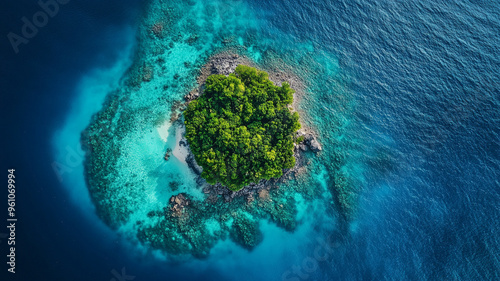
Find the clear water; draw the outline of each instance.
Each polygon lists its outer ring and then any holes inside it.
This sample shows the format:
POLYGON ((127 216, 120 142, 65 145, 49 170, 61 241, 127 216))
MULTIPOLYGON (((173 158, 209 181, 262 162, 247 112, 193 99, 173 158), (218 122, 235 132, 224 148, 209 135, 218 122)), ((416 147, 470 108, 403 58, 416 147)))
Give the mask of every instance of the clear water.
MULTIPOLYGON (((71 167, 71 171, 62 175, 63 196, 71 201, 64 206, 80 220, 78 230, 97 238, 89 242, 94 249, 103 249, 99 259, 104 268, 97 271, 108 279, 112 278, 111 269, 126 266, 127 272, 142 280, 184 279, 306 280, 496 280, 500 278, 499 203, 499 137, 500 33, 500 4, 496 2, 458 1, 447 2, 429 1, 330 1, 317 3, 309 1, 292 2, 288 1, 193 1, 171 4, 175 15, 165 40, 180 33, 183 41, 193 34, 200 36, 192 46, 175 42, 173 47, 161 54, 162 44, 148 39, 143 26, 149 26, 162 16, 156 2, 137 13, 141 15, 138 30, 127 29, 119 45, 108 43, 122 53, 104 67, 99 60, 65 89, 74 89, 70 110, 61 116, 50 137, 54 161, 71 167), (289 233, 265 221, 260 222, 265 238, 251 253, 228 240, 219 242, 205 260, 187 259, 179 264, 168 263, 158 252, 154 259, 142 248, 108 230, 96 216, 83 180, 82 157, 78 142, 80 132, 89 124, 91 115, 99 110, 106 95, 119 84, 127 68, 135 61, 152 61, 162 55, 168 67, 162 71, 155 69, 155 78, 133 93, 129 111, 139 112, 146 107, 150 116, 160 115, 170 108, 169 103, 182 97, 183 90, 194 82, 190 71, 205 57, 222 47, 224 39, 244 47, 252 59, 265 66, 268 60, 281 59, 306 81, 310 92, 302 106, 308 113, 308 123, 318 129, 325 152, 315 161, 318 168, 311 176, 328 199, 328 191, 339 177, 347 178, 349 190, 345 198, 355 206, 354 215, 346 221, 327 199, 309 202, 297 197, 300 224, 295 232, 289 233), (323 252, 321 240, 332 239, 331 251, 323 252), (178 85, 163 92, 163 84, 178 85), (183 62, 189 62, 193 65, 188 69, 183 62), (327 259, 317 258, 325 252, 327 259), (172 78, 178 73, 180 80, 172 78)), ((121 160, 125 178, 136 168, 147 183, 146 197, 136 198, 132 206, 153 206, 170 197, 157 188, 169 183, 156 181, 161 177, 148 174, 153 168, 161 166, 175 177, 186 172, 173 161, 166 166, 147 158, 166 147, 157 133, 155 120, 144 120, 144 124, 127 136, 130 154, 121 160)), ((53 254, 61 260, 78 250, 84 253, 78 265, 62 276, 92 274, 87 265, 92 264, 92 252, 67 241, 69 248, 53 254)), ((50 248, 53 242, 48 239, 36 238, 40 249, 50 248)), ((68 241, 77 237, 72 231, 62 231, 68 241)), ((127 237, 129 228, 124 225, 119 234, 127 237)))

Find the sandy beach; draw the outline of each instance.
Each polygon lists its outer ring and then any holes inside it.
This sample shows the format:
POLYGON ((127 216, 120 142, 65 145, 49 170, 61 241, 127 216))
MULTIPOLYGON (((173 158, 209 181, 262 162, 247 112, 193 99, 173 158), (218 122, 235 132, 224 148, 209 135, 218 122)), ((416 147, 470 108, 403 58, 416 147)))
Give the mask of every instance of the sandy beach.
MULTIPOLYGON (((183 125, 179 126, 180 125, 175 125, 175 145, 172 151, 172 155, 176 158, 182 163, 187 165, 186 158, 188 154, 188 150, 186 145, 180 145, 181 140, 183 140, 183 136, 185 131, 185 127, 183 125)), ((169 142, 169 132, 172 126, 172 122, 171 124, 168 120, 156 128, 159 136, 165 143, 169 142)))

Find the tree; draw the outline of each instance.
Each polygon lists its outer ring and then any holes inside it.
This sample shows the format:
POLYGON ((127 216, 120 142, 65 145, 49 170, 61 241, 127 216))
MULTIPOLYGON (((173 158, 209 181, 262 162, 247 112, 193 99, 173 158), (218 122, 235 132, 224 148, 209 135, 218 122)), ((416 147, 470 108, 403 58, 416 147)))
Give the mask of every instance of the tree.
POLYGON ((191 102, 184 113, 186 129, 186 136, 197 163, 204 168, 201 176, 211 184, 218 182, 232 190, 236 191, 253 182, 282 176, 284 169, 292 168, 295 164, 295 160, 293 156, 293 135, 300 128, 299 117, 297 113, 291 113, 287 106, 293 102, 293 90, 286 82, 280 87, 273 84, 269 79, 267 73, 248 66, 239 65, 234 72, 228 76, 220 75, 212 75, 207 78, 204 93, 198 99, 191 102))

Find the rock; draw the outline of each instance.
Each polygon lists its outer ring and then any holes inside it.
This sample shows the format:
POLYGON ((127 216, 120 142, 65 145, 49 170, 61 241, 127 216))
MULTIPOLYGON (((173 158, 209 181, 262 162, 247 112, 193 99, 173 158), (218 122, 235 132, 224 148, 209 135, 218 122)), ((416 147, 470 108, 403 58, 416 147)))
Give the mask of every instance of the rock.
POLYGON ((252 249, 262 241, 262 233, 259 228, 259 224, 258 221, 249 218, 243 215, 239 215, 235 217, 233 222, 231 231, 230 236, 232 240, 239 244, 248 249, 252 249))
POLYGON ((322 148, 318 141, 316 139, 312 139, 310 142, 309 146, 310 148, 313 152, 317 152, 322 150, 322 148))
POLYGON ((192 153, 188 153, 188 156, 186 157, 186 161, 188 165, 197 175, 201 175, 203 168, 196 163, 194 156, 192 153))
POLYGON ((193 34, 195 35, 191 35, 186 41, 189 45, 192 45, 198 40, 199 36, 198 34, 193 34))
POLYGON ((314 139, 314 135, 310 133, 308 133, 304 135, 304 138, 305 142, 309 142, 314 139))
POLYGON ((176 122, 179 118, 180 117, 176 115, 175 112, 172 112, 170 120, 171 124, 172 123, 176 122))
POLYGON ((194 90, 190 92, 184 96, 185 101, 191 101, 199 97, 200 95, 199 91, 195 90, 194 90))
POLYGON ((170 154, 172 151, 172 149, 170 148, 168 148, 164 156, 164 158, 167 162, 169 160, 170 154))
POLYGON ((189 201, 185 195, 186 194, 181 193, 180 194, 172 196, 169 201, 172 206, 170 207, 173 212, 172 214, 175 216, 179 216, 181 215, 184 208, 189 205, 189 201))
POLYGON ((164 36, 164 26, 163 22, 156 22, 150 29, 150 31, 156 36, 160 38, 163 38, 164 36))
POLYGON ((181 185, 180 182, 174 181, 173 181, 169 183, 169 186, 172 191, 174 191, 178 190, 179 186, 181 185))
POLYGON ((206 181, 200 176, 199 175, 196 179, 196 182, 198 186, 202 186, 206 184, 206 181))
POLYGON ((212 73, 219 74, 228 75, 231 73, 233 73, 236 68, 238 64, 236 60, 229 57, 225 58, 226 57, 219 57, 215 59, 214 59, 212 63, 212 73))
POLYGON ((265 200, 269 200, 270 196, 269 195, 269 191, 266 189, 263 189, 259 190, 258 194, 259 198, 265 200))
POLYGON ((152 80, 153 76, 153 71, 151 67, 149 66, 144 65, 143 68, 142 79, 144 82, 148 82, 152 80))
POLYGON ((303 151, 308 151, 307 147, 313 151, 313 152, 317 152, 322 150, 322 148, 320 144, 316 139, 316 138, 312 133, 304 131, 305 130, 299 130, 297 133, 297 138, 301 137, 305 138, 303 142, 299 144, 299 148, 303 151))
POLYGON ((254 200, 253 192, 252 192, 248 194, 247 197, 247 203, 249 204, 253 202, 254 200))

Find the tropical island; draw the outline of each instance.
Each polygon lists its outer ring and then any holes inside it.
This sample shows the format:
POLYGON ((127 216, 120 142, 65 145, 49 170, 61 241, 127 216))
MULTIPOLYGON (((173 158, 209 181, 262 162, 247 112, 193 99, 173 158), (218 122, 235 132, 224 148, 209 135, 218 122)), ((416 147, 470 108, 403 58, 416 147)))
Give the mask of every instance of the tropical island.
POLYGON ((247 23, 240 20, 238 3, 231 12, 219 15, 222 25, 212 23, 218 10, 211 2, 193 6, 153 0, 138 29, 138 41, 132 62, 119 81, 108 93, 100 111, 96 112, 81 135, 82 149, 85 153, 85 178, 96 213, 108 226, 149 250, 158 250, 170 259, 179 260, 193 256, 203 258, 208 256, 212 248, 219 247, 221 241, 230 240, 246 249, 255 248, 273 225, 292 233, 301 224, 315 229, 335 225, 310 219, 327 214, 329 223, 332 208, 337 208, 347 223, 354 213, 357 200, 357 185, 346 167, 349 157, 348 137, 344 137, 349 121, 344 117, 352 111, 351 99, 343 92, 344 82, 337 74, 337 57, 317 51, 314 44, 292 50, 263 39, 258 28, 248 28, 247 23))
POLYGON ((285 82, 280 86, 276 86, 270 81, 267 73, 245 65, 238 65, 234 72, 227 76, 219 74, 212 74, 206 80, 204 92, 199 98, 190 102, 184 113, 186 129, 186 138, 197 162, 203 169, 201 176, 210 184, 219 183, 233 191, 237 191, 251 183, 282 177, 284 169, 289 169, 295 167, 294 148, 294 142, 304 140, 296 138, 296 133, 300 126, 298 113, 291 111, 290 106, 293 101, 294 90, 285 82))
POLYGON ((276 68, 257 65, 247 57, 233 52, 221 52, 204 59, 191 73, 196 75, 196 83, 180 88, 176 74, 166 88, 164 79, 144 80, 142 71, 130 71, 130 86, 122 93, 110 95, 102 111, 95 115, 90 126, 82 133, 82 143, 88 154, 86 159, 87 183, 99 216, 114 229, 128 229, 141 243, 179 257, 187 254, 205 258, 218 241, 229 239, 247 249, 252 249, 264 239, 259 221, 267 220, 288 231, 293 231, 301 222, 298 204, 316 196, 323 191, 314 187, 314 179, 308 176, 316 163, 312 156, 322 150, 315 131, 304 121, 309 116, 299 108, 306 94, 304 82, 284 65, 276 68), (161 101, 144 98, 145 93, 156 90, 169 93, 175 85, 184 96, 184 103, 179 95, 166 108, 161 101), (150 110, 157 110, 157 118, 150 110), (134 82, 142 81, 139 88, 134 82))

